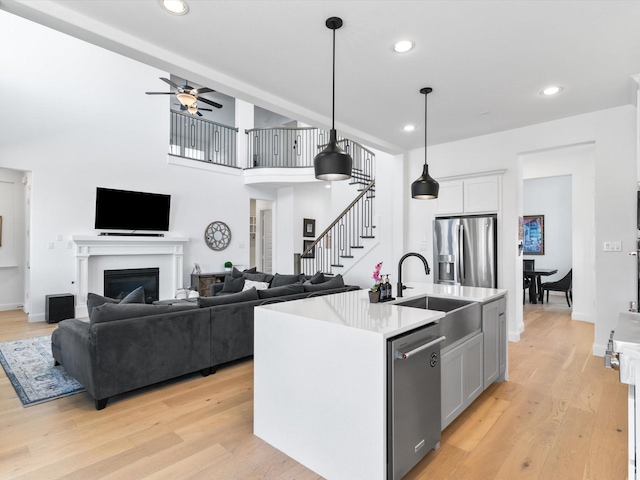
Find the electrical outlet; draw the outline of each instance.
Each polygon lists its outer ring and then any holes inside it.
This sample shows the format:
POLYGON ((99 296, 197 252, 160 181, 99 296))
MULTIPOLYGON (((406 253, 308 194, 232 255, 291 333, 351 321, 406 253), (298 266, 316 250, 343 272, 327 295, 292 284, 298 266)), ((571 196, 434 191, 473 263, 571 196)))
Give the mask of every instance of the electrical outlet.
POLYGON ((49 242, 48 245, 48 249, 54 249, 55 245, 54 246, 54 242, 49 242))

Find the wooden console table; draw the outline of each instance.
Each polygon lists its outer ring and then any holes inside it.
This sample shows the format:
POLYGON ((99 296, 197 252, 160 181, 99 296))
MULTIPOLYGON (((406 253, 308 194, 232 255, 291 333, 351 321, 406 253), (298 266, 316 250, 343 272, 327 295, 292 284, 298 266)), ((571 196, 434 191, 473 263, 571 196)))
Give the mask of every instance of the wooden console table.
POLYGON ((196 288, 200 296, 209 296, 209 288, 211 284, 216 283, 224 282, 224 279, 226 276, 231 274, 231 272, 225 271, 224 272, 206 273, 194 274, 193 272, 191 275, 191 286, 196 288))

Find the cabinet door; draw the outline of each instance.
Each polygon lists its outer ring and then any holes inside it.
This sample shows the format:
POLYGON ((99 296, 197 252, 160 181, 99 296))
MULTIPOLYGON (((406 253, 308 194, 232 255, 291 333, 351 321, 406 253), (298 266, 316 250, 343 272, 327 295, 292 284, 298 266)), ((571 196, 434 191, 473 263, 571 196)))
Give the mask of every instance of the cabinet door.
POLYGON ((483 333, 480 333, 465 343, 466 346, 464 354, 465 358, 464 361, 465 365, 464 374, 464 384, 465 408, 469 405, 484 391, 483 370, 483 333))
POLYGON ((489 177, 483 177, 464 179, 464 213, 497 212, 499 209, 499 192, 498 177, 493 176, 489 177))
POLYGON ((482 331, 484 335, 484 387, 485 389, 498 378, 500 361, 499 356, 499 335, 498 331, 499 319, 499 301, 494 301, 482 306, 482 331))
MULTIPOLYGON (((499 326, 498 324, 499 332, 498 338, 499 346, 499 371, 500 377, 504 375, 506 371, 507 357, 507 341, 506 334, 507 330, 506 321, 506 313, 501 313, 499 316, 499 326)), ((501 379, 504 380, 504 377, 501 379)))
POLYGON ((444 181, 440 183, 439 191, 436 208, 437 214, 456 214, 463 213, 463 181, 444 181))
POLYGON ((462 344, 441 355, 441 427, 443 430, 465 409, 464 384, 464 378, 465 356, 464 358, 465 345, 462 344))

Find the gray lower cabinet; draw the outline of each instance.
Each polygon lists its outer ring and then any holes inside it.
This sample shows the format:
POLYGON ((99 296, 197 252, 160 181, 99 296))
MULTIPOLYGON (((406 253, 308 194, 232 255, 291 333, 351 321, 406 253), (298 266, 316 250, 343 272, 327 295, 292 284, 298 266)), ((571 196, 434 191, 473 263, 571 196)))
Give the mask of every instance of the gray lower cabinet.
POLYGON ((495 301, 482 305, 482 330, 484 334, 484 390, 496 380, 503 379, 506 368, 507 342, 506 341, 506 300, 504 297, 495 301))
POLYGON ((505 379, 507 360, 507 353, 506 298, 503 297, 482 305, 482 331, 477 333, 458 344, 444 349, 441 356, 442 365, 441 374, 441 395, 442 405, 441 426, 443 430, 479 396, 490 384, 497 380, 501 381, 505 379))
POLYGON ((443 430, 484 391, 483 374, 483 333, 478 333, 462 343, 442 352, 441 359, 442 363, 441 378, 442 413, 441 426, 443 430))

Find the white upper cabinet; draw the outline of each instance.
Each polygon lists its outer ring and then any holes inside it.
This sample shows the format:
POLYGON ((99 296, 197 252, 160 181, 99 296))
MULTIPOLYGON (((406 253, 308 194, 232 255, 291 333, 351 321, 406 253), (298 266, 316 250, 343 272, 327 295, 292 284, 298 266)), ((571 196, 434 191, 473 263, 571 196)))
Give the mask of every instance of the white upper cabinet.
POLYGON ((440 181, 439 195, 437 200, 436 213, 439 215, 471 214, 482 213, 497 213, 500 209, 501 184, 499 175, 488 175, 486 176, 477 176, 465 178, 458 178, 440 181))

